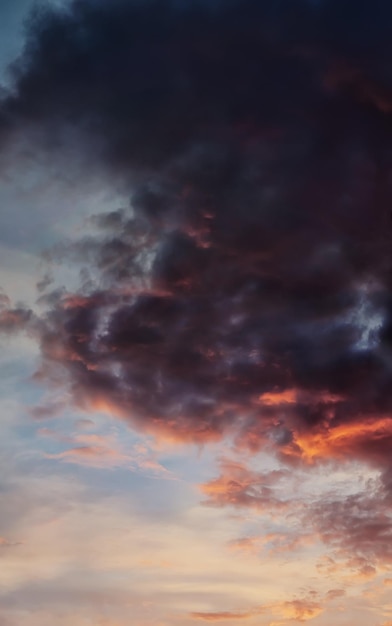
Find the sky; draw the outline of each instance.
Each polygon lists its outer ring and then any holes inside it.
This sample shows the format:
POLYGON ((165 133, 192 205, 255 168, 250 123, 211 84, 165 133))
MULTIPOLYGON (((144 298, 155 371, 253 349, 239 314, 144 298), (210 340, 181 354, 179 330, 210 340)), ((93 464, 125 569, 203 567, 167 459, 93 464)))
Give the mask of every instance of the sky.
POLYGON ((1 1, 0 14, 0 626, 296 626, 392 626, 392 5, 382 0, 60 0, 37 4, 30 0, 1 1))

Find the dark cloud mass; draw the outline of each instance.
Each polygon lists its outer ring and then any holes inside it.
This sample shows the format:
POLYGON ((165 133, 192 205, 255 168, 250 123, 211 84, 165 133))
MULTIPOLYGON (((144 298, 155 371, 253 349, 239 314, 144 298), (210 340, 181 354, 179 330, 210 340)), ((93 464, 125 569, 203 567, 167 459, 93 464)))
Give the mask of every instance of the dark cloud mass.
MULTIPOLYGON (((255 450, 263 446, 276 447, 288 462, 355 455, 384 466, 388 463, 391 437, 392 309, 391 286, 392 237, 391 202, 392 75, 390 71, 392 7, 381 1, 326 0, 322 2, 242 0, 207 1, 74 1, 68 8, 36 10, 28 32, 25 51, 14 68, 14 91, 3 100, 0 112, 0 130, 4 148, 23 130, 37 142, 37 148, 61 152, 61 144, 74 144, 89 168, 102 167, 127 181, 131 190, 131 208, 93 218, 90 237, 59 247, 53 254, 83 266, 79 293, 47 292, 42 282, 40 300, 48 310, 34 325, 42 350, 41 376, 66 377, 75 402, 87 408, 105 408, 126 417, 140 428, 177 439, 204 442, 231 432, 237 444, 255 450)), ((3 314, 6 328, 12 318, 3 314)))

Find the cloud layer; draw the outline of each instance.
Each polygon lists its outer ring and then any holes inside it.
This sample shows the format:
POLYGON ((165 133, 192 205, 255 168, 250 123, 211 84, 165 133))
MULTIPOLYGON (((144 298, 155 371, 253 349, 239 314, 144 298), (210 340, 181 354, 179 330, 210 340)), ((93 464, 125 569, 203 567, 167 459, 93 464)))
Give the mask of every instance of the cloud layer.
POLYGON ((285 463, 313 463, 319 460, 356 458, 376 464, 388 473, 392 426, 390 393, 392 317, 391 288, 392 225, 390 215, 391 76, 385 61, 392 45, 386 25, 392 10, 383 2, 282 2, 277 5, 253 0, 224 2, 124 1, 72 2, 67 8, 37 10, 30 24, 25 51, 14 67, 14 91, 3 98, 0 110, 0 132, 4 150, 23 133, 41 149, 59 153, 61 146, 75 146, 89 168, 102 168, 127 182, 131 207, 93 217, 89 236, 57 246, 51 257, 82 267, 80 289, 71 293, 42 282, 40 302, 47 310, 38 315, 20 308, 4 307, 0 323, 6 333, 26 326, 38 339, 43 359, 38 376, 67 386, 74 403, 89 410, 104 409, 130 420, 137 428, 174 440, 203 443, 231 435, 239 449, 274 449, 285 463))

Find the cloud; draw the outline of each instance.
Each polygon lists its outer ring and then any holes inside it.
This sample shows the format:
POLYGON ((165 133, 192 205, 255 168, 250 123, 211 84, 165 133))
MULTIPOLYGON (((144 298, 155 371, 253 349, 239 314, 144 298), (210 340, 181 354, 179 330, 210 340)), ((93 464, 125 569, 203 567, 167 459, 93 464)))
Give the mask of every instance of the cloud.
POLYGON ((338 598, 342 598, 346 593, 347 592, 343 589, 332 589, 328 591, 326 595, 326 599, 332 601, 338 598))
POLYGON ((310 463, 322 459, 334 459, 343 460, 348 457, 367 461, 378 467, 382 467, 388 462, 387 451, 391 444, 392 428, 392 417, 387 414, 382 416, 374 416, 353 422, 320 428, 318 432, 299 432, 294 434, 293 441, 282 449, 282 456, 298 458, 310 463))
POLYGON ((6 308, 0 311, 0 333, 4 333, 9 334, 23 330, 26 328, 32 316, 32 312, 23 308, 23 307, 13 309, 11 308, 6 308))
POLYGON ((219 508, 226 507, 253 510, 267 516, 262 525, 262 533, 257 525, 253 532, 228 540, 229 549, 241 552, 246 555, 263 558, 267 553, 269 557, 293 554, 300 550, 303 554, 309 548, 317 551, 323 543, 329 552, 319 563, 319 571, 327 574, 346 573, 352 580, 373 578, 379 570, 388 566, 392 558, 390 546, 392 541, 392 515, 390 501, 390 485, 383 474, 376 474, 376 477, 350 481, 350 472, 358 471, 358 465, 344 471, 346 486, 339 485, 332 473, 328 482, 324 486, 317 475, 293 474, 287 469, 274 470, 267 472, 256 472, 240 462, 221 459, 219 476, 199 486, 206 499, 202 503, 219 508))
POLYGON ((319 602, 305 598, 296 599, 282 603, 280 607, 280 612, 285 618, 299 622, 304 622, 320 615, 324 610, 323 606, 319 602))
POLYGON ((259 614, 261 611, 242 613, 244 612, 234 612, 225 611, 221 612, 192 612, 190 615, 191 618, 198 621, 213 622, 231 621, 232 620, 247 619, 259 614))
POLYGON ((174 475, 157 460, 154 453, 147 445, 137 444, 127 448, 118 441, 116 436, 112 435, 89 433, 66 435, 48 428, 43 428, 38 431, 38 435, 54 440, 64 445, 72 445, 63 451, 52 453, 45 453, 45 458, 99 469, 108 469, 123 468, 143 473, 155 477, 174 479, 174 475))
POLYGON ((242 537, 229 541, 228 546, 231 550, 239 551, 247 555, 261 556, 266 551, 270 556, 274 556, 291 553, 302 549, 308 545, 315 543, 316 535, 310 532, 300 532, 295 529, 288 529, 284 532, 266 532, 265 534, 258 536, 242 537))
MULTIPOLYGON (((6 334, 22 328, 33 329, 41 350, 42 362, 36 377, 66 388, 74 404, 88 411, 104 410, 130 422, 134 428, 171 440, 204 444, 230 435, 239 449, 273 449, 288 465, 354 458, 385 468, 389 467, 391 398, 390 394, 392 309, 390 287, 392 257, 390 209, 390 78, 384 63, 392 44, 385 28, 392 14, 386 3, 322 2, 282 2, 273 12, 268 2, 247 1, 177 3, 170 0, 139 2, 71 2, 68 7, 48 7, 34 13, 30 21, 24 52, 13 67, 13 87, 0 104, 0 145, 5 155, 11 143, 23 142, 62 158, 72 144, 86 169, 103 171, 129 189, 131 206, 91 218, 86 236, 58 244, 49 255, 51 260, 74 264, 81 273, 80 287, 72 292, 51 287, 49 274, 39 283, 41 312, 38 318, 22 307, 11 308, 3 297, 0 327, 6 334)), ((223 497, 255 503, 269 498, 269 486, 250 496, 251 485, 233 487, 223 497)), ((98 450, 87 446, 83 452, 69 451, 64 458, 98 457, 98 450)))
POLYGON ((389 490, 386 490, 382 480, 368 481, 364 490, 349 495, 325 494, 307 510, 307 520, 321 539, 332 551, 333 558, 324 563, 326 571, 335 572, 344 568, 349 569, 351 581, 355 578, 366 580, 374 577, 378 572, 390 564, 392 557, 390 547, 392 528, 392 521, 389 490))
MULTIPOLYGON (((322 599, 317 599, 318 594, 314 591, 310 591, 307 595, 278 603, 264 605, 247 611, 197 612, 190 613, 191 618, 198 621, 213 622, 219 622, 245 619, 249 619, 258 615, 265 614, 280 616, 289 621, 304 622, 318 616, 325 610, 322 604, 322 599)), ((338 594, 344 596, 344 592, 338 594)), ((327 593, 326 599, 329 598, 327 593)))
POLYGON ((54 454, 45 454, 46 458, 53 459, 63 460, 67 462, 90 466, 91 467, 116 467, 124 465, 124 461, 128 461, 127 457, 122 455, 111 449, 101 446, 81 446, 54 454))
POLYGON ((202 493, 207 496, 204 504, 221 507, 228 505, 238 507, 250 507, 262 510, 281 510, 286 508, 288 503, 276 496, 273 488, 274 484, 285 477, 286 473, 282 470, 278 470, 264 474, 251 471, 244 465, 238 462, 223 460, 221 463, 221 475, 217 478, 210 481, 200 486, 202 493))

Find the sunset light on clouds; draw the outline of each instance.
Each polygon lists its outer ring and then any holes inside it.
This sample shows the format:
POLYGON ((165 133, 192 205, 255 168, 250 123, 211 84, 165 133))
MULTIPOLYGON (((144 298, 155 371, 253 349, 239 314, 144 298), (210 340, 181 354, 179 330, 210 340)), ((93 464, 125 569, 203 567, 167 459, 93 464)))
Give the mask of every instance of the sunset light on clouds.
POLYGON ((392 626, 392 294, 392 5, 382 0, 63 0, 36 3, 31 0, 4 0, 0 5, 0 396, 0 626, 193 626, 208 624, 243 626, 392 626))

